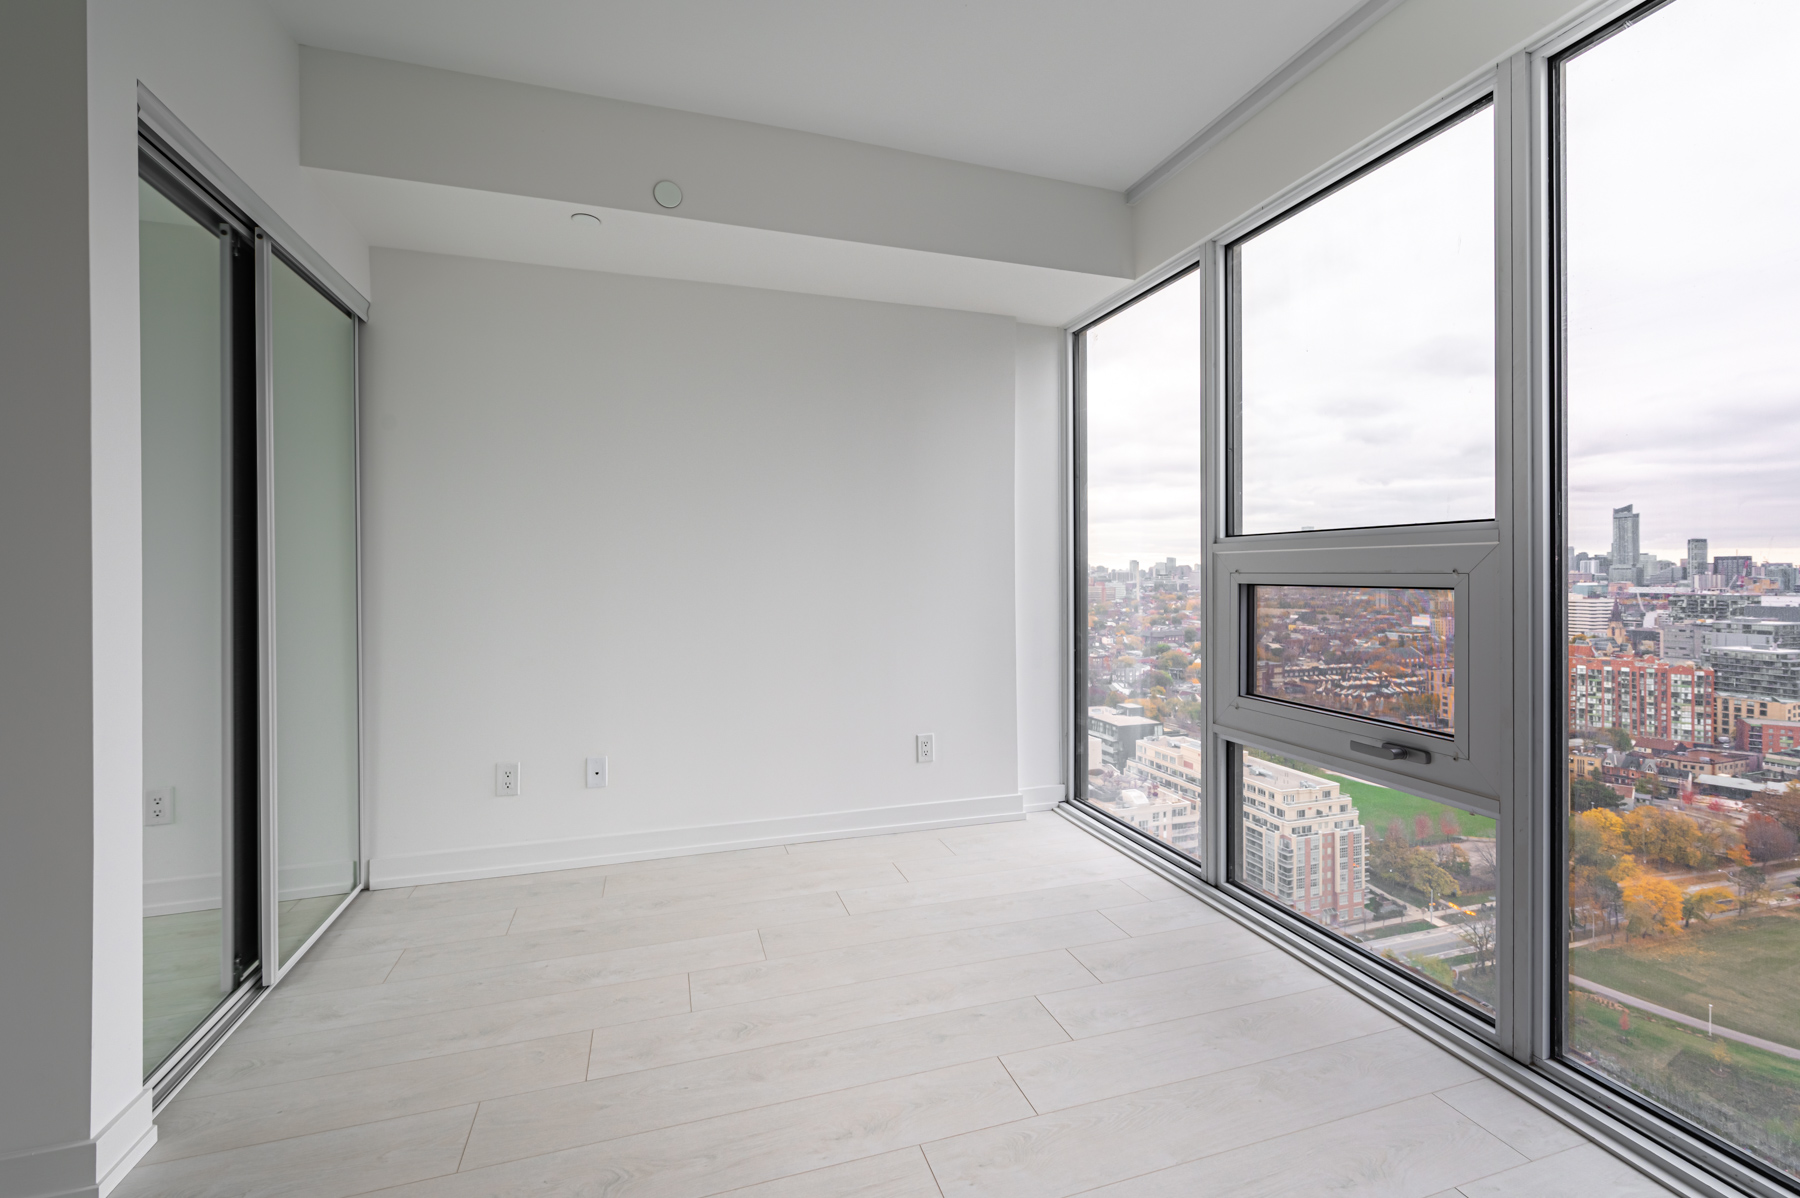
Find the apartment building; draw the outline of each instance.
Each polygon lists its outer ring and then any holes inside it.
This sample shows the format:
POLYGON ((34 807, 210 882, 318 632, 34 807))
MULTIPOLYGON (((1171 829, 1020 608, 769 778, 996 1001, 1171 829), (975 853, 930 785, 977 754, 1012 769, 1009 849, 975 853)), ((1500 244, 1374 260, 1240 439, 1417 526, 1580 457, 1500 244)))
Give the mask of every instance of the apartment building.
POLYGON ((1714 734, 1714 690, 1712 669, 1687 662, 1598 654, 1585 644, 1572 644, 1568 650, 1567 679, 1570 727, 1584 729, 1621 728, 1634 735, 1709 744, 1714 734))
POLYGON ((1101 763, 1123 773, 1138 754, 1136 747, 1142 741, 1163 736, 1162 723, 1139 714, 1127 714, 1122 708, 1104 707, 1089 707, 1087 714, 1087 735, 1100 743, 1102 755, 1101 763))
POLYGON ((1800 720, 1800 702, 1787 701, 1766 695, 1733 694, 1720 692, 1714 696, 1715 713, 1714 725, 1720 738, 1736 740, 1739 724, 1746 719, 1766 719, 1779 721, 1800 720))
POLYGON ((1247 755, 1242 764, 1241 800, 1244 812, 1242 874, 1247 883, 1267 897, 1326 925, 1346 927, 1363 917, 1365 907, 1367 834, 1355 805, 1337 782, 1247 755))

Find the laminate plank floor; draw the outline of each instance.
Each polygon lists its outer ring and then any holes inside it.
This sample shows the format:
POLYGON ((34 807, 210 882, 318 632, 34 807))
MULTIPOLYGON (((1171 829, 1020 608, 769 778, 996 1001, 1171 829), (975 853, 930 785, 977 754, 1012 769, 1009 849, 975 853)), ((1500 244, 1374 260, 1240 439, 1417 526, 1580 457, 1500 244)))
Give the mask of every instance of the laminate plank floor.
POLYGON ((1052 812, 1017 821, 365 893, 158 1117, 160 1141, 115 1192, 116 1198, 354 1198, 628 1198, 1059 1198, 1066 1195, 1344 1194, 1448 1198, 1544 1194, 1663 1196, 1664 1190, 1394 1021, 1052 812))

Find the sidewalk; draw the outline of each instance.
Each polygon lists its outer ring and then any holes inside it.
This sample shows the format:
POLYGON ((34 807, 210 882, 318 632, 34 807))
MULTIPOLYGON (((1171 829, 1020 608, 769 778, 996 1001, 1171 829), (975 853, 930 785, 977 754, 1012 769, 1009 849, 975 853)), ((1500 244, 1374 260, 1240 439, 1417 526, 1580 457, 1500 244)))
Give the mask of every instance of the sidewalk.
MULTIPOLYGON (((1708 1029, 1706 1022, 1661 1006, 1649 1003, 1629 994, 1571 975, 1569 980, 1573 985, 1660 1017, 1704 1032, 1708 1029)), ((1713 1035, 1745 1044, 1795 1060, 1800 1060, 1800 1050, 1792 1047, 1721 1027, 1715 1023, 1711 1030, 1713 1035)))

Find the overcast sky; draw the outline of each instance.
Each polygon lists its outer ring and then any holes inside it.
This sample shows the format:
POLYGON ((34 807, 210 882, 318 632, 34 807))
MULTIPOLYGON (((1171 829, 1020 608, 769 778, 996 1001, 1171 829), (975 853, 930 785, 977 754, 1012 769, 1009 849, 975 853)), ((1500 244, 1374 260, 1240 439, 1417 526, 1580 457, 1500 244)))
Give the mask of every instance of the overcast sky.
POLYGON ((1087 332, 1088 563, 1118 569, 1134 558, 1145 564, 1172 556, 1185 565, 1200 562, 1204 535, 1200 506, 1200 391, 1198 274, 1190 273, 1091 329, 1087 332))
POLYGON ((1579 550, 1609 551, 1611 508, 1632 502, 1640 514, 1641 548, 1679 561, 1688 537, 1707 537, 1712 555, 1746 553, 1761 559, 1800 561, 1800 113, 1793 57, 1800 40, 1800 5, 1790 0, 1680 0, 1571 61, 1567 70, 1570 348, 1570 540, 1579 550))
MULTIPOLYGON (((1679 0, 1568 65, 1570 542, 1592 553, 1610 549, 1610 509, 1632 502, 1641 514, 1641 548, 1678 561, 1690 536, 1708 537, 1710 552, 1800 562, 1800 104, 1790 90, 1792 46, 1800 45, 1800 4, 1792 0, 1679 0)), ((1487 517, 1492 514, 1492 115, 1482 112, 1247 242, 1243 248, 1245 532, 1487 517)), ((1198 289, 1191 276, 1099 325, 1088 337, 1090 563, 1199 559, 1198 289)))
POLYGON ((1493 515, 1493 128, 1491 111, 1483 110, 1244 243, 1240 251, 1242 325, 1243 533, 1489 518, 1493 515))

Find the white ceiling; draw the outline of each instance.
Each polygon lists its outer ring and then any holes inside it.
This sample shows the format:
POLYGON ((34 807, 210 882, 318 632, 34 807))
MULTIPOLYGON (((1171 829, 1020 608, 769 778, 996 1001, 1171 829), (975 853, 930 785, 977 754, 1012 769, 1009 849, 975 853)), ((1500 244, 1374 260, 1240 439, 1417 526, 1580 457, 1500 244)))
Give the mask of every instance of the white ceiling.
POLYGON ((296 40, 310 45, 801 130, 1121 191, 1135 182, 1358 5, 1352 0, 868 0, 267 0, 296 40))

